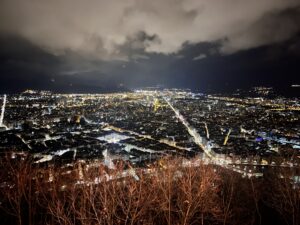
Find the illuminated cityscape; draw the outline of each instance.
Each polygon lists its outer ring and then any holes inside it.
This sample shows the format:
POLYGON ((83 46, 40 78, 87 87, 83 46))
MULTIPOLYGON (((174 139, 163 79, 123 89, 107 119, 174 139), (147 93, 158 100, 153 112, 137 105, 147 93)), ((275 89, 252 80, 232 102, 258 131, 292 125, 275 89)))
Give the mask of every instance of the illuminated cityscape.
POLYGON ((231 225, 300 225, 300 0, 262 0, 258 1, 240 0, 127 0, 115 1, 93 0, 0 0, 0 225, 231 225))
POLYGON ((199 94, 181 90, 173 89, 169 90, 137 90, 130 92, 111 94, 52 94, 48 92, 27 91, 21 94, 8 96, 8 100, 5 109, 6 95, 3 99, 2 115, 4 119, 1 125, 4 129, 0 134, 2 152, 8 151, 13 154, 24 153, 33 155, 35 163, 57 163, 105 159, 111 157, 110 164, 115 160, 123 160, 137 166, 143 165, 168 155, 176 155, 188 158, 199 157, 207 162, 225 167, 240 173, 244 176, 262 176, 265 169, 271 167, 293 168, 300 165, 299 150, 300 146, 299 129, 299 114, 300 106, 297 99, 273 98, 236 97, 199 94))

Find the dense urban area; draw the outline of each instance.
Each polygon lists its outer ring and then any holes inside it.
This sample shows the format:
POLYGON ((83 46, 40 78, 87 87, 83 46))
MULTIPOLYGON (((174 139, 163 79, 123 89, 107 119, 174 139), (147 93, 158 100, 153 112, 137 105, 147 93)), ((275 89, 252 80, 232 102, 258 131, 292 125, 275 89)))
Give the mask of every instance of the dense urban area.
MULTIPOLYGON (((286 179, 293 190, 299 190, 300 178, 300 119, 299 114, 300 106, 298 98, 285 98, 274 94, 272 88, 256 87, 246 94, 238 91, 230 95, 210 95, 175 89, 164 90, 144 89, 130 92, 106 94, 54 94, 50 92, 28 90, 22 93, 2 97, 2 107, 0 125, 0 154, 8 161, 0 163, 2 168, 4 165, 30 161, 30 168, 39 169, 38 177, 43 179, 42 183, 51 184, 60 177, 59 190, 63 192, 71 186, 85 186, 98 185, 108 181, 132 179, 141 183, 145 174, 152 177, 159 176, 159 170, 170 170, 170 163, 175 159, 176 170, 172 177, 178 177, 179 168, 198 168, 204 165, 214 170, 207 172, 214 173, 220 169, 231 176, 237 176, 245 182, 261 179, 271 173, 282 179, 286 179), (89 176, 89 171, 95 171, 101 168, 101 172, 89 176)), ((6 176, 10 179, 1 179, 0 189, 14 189, 10 176, 6 176)), ((51 223, 63 223, 59 220, 51 223)), ((299 211, 299 202, 296 202, 297 206, 299 211)), ((120 219, 119 224, 125 224, 120 219)))
POLYGON ((102 94, 53 94, 45 91, 39 92, 27 91, 19 95, 13 95, 6 97, 6 105, 3 111, 2 131, 0 135, 1 145, 1 152, 26 153, 32 154, 35 159, 35 163, 64 162, 76 160, 105 159, 110 160, 120 160, 129 161, 134 165, 139 165, 151 160, 167 155, 179 155, 189 157, 198 156, 219 164, 232 164, 245 171, 253 170, 253 166, 272 166, 293 167, 299 165, 300 134, 299 119, 299 113, 300 107, 298 99, 272 98, 264 98, 268 94, 269 88, 256 88, 257 93, 261 93, 263 97, 250 97, 207 95, 178 90, 155 91, 151 90, 140 90, 130 93, 102 94))

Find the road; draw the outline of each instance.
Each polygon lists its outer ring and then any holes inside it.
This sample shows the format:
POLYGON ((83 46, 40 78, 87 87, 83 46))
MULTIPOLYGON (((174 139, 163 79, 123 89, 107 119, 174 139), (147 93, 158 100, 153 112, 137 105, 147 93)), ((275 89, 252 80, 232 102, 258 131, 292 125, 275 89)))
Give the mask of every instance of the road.
POLYGON ((169 106, 174 112, 176 116, 186 128, 189 134, 194 138, 194 142, 201 148, 210 159, 215 159, 215 155, 212 151, 208 145, 203 143, 204 140, 199 134, 196 130, 196 129, 192 127, 180 113, 177 109, 173 107, 173 106, 168 99, 164 98, 164 99, 169 106))

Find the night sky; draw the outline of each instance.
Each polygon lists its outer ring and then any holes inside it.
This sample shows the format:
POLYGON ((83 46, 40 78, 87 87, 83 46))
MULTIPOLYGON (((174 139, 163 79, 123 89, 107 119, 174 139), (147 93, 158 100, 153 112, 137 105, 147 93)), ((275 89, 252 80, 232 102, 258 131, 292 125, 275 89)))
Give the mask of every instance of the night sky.
POLYGON ((199 91, 224 91, 261 85, 267 86, 288 87, 292 84, 300 84, 300 0, 262 0, 258 1, 240 0, 128 0, 113 1, 91 0, 0 0, 0 93, 12 93, 29 89, 50 90, 56 92, 106 92, 160 85, 167 88, 188 88, 199 91))

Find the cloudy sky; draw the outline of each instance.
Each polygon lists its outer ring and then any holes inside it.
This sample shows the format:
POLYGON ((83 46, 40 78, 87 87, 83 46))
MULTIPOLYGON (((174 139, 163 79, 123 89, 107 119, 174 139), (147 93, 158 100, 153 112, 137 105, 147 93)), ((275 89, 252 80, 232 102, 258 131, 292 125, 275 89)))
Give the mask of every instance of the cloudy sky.
POLYGON ((239 0, 117 0, 110 1, 94 0, 0 0, 0 92, 15 92, 25 88, 46 89, 61 92, 87 92, 108 91, 120 88, 133 88, 157 85, 172 87, 190 88, 194 90, 220 90, 257 85, 288 85, 299 82, 300 36, 300 2, 296 0, 261 0, 257 1, 239 0))

